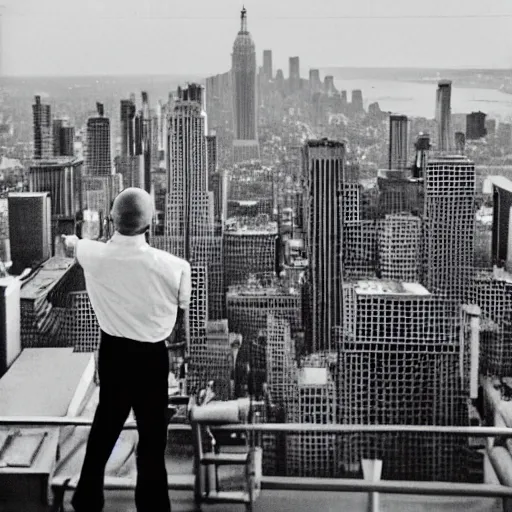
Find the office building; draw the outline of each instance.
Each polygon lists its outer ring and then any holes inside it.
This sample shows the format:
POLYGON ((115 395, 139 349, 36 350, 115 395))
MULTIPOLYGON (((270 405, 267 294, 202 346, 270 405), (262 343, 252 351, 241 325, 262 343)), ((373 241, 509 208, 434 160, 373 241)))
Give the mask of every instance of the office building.
POLYGON ((12 264, 10 247, 9 226, 8 204, 8 200, 5 196, 4 198, 0 198, 0 262, 5 266, 7 270, 11 268, 12 264))
POLYGON ((463 155, 464 155, 465 151, 466 140, 466 136, 464 132, 455 132, 455 150, 456 154, 463 155))
POLYGON ((136 104, 130 99, 125 99, 120 101, 120 117, 121 147, 120 154, 118 158, 116 171, 123 176, 123 187, 130 187, 138 184, 139 180, 137 179, 138 173, 135 166, 138 161, 135 155, 135 124, 136 104))
POLYGON ((140 169, 139 173, 140 175, 141 181, 139 186, 149 193, 151 185, 152 142, 152 122, 148 96, 147 92, 142 91, 141 130, 138 132, 141 138, 140 142, 141 150, 139 161, 140 169))
POLYGON ((466 116, 466 136, 467 140, 476 140, 484 137, 487 135, 486 124, 486 113, 480 112, 472 112, 466 116))
POLYGON ((121 145, 121 155, 126 156, 134 156, 134 146, 135 142, 134 137, 134 121, 136 110, 135 104, 130 99, 126 99, 120 101, 120 113, 121 145))
POLYGON ((52 126, 51 109, 50 105, 41 103, 41 96, 35 96, 35 104, 32 105, 33 116, 34 148, 34 159, 49 158, 53 155, 53 137, 52 126))
POLYGON ((105 219, 110 213, 112 202, 115 198, 123 189, 123 178, 121 174, 117 173, 112 175, 98 176, 83 175, 81 179, 81 210, 91 210, 97 212, 105 219))
POLYGON ((83 161, 77 158, 60 156, 47 160, 34 160, 29 167, 29 192, 48 192, 51 198, 52 212, 52 217, 74 217, 76 213, 80 211, 81 207, 81 189, 82 169, 83 161))
POLYGON ((331 339, 332 328, 341 323, 342 275, 342 246, 343 248, 341 209, 341 195, 344 179, 345 153, 345 143, 322 139, 307 141, 303 148, 304 211, 305 215, 304 223, 307 257, 309 265, 307 285, 309 317, 304 323, 308 327, 306 342, 310 351, 330 350, 332 346, 331 339))
POLYGON ((376 199, 377 207, 377 217, 382 219, 389 214, 408 214, 413 213, 417 215, 423 211, 423 182, 417 178, 410 178, 407 171, 398 170, 379 170, 377 177, 378 191, 379 193, 376 199))
POLYGON ((322 83, 320 79, 320 74, 318 69, 310 69, 309 74, 309 86, 310 92, 311 94, 315 94, 321 92, 322 92, 322 83))
POLYGON ((257 129, 257 74, 255 46, 247 27, 247 12, 244 7, 241 13, 241 27, 235 40, 233 48, 232 61, 233 91, 233 113, 234 117, 233 126, 234 138, 233 157, 235 163, 248 160, 259 159, 259 147, 257 129))
POLYGON ((485 124, 485 128, 488 136, 493 137, 496 135, 496 120, 494 119, 486 119, 485 124))
POLYGON ((512 373, 512 345, 510 341, 512 333, 512 285, 511 274, 504 268, 496 267, 490 271, 479 271, 475 277, 471 291, 470 304, 478 304, 481 309, 480 334, 480 374, 496 377, 506 377, 512 373))
POLYGON ((414 163, 412 167, 412 178, 417 179, 421 179, 424 177, 427 163, 428 159, 428 155, 431 148, 430 140, 430 136, 427 134, 419 134, 416 140, 415 145, 415 158, 414 163))
POLYGON ((264 50, 263 53, 263 74, 266 80, 268 81, 273 79, 273 71, 272 54, 272 50, 264 50))
POLYGON ((299 57, 289 57, 289 88, 291 93, 293 94, 297 92, 301 89, 300 64, 299 57))
POLYGON ((206 114, 203 108, 204 87, 191 83, 186 89, 178 88, 177 97, 168 120, 167 162, 168 176, 167 189, 169 193, 166 211, 166 226, 165 231, 168 236, 185 241, 183 249, 186 253, 174 254, 189 259, 203 261, 205 256, 191 253, 191 237, 207 237, 213 235, 213 198, 208 188, 207 146, 206 131, 206 114))
POLYGON ((361 90, 353 90, 352 93, 352 97, 351 108, 353 113, 360 113, 364 112, 363 95, 361 90))
POLYGON ((266 223, 257 226, 235 228, 227 227, 223 235, 224 245, 224 267, 226 278, 226 287, 244 283, 249 275, 255 275, 262 278, 271 278, 276 274, 278 230, 276 223, 266 223))
POLYGON ((504 267, 510 272, 512 268, 511 226, 512 190, 512 182, 504 177, 498 176, 493 176, 491 180, 493 201, 492 245, 491 250, 492 264, 501 268, 504 267))
POLYGON ((467 298, 473 276, 475 224, 475 167, 473 162, 463 156, 445 157, 428 160, 424 184, 424 219, 423 242, 425 263, 424 284, 431 293, 436 296, 464 303, 467 298))
POLYGON ((242 335, 243 343, 238 355, 237 366, 240 377, 235 384, 238 397, 248 382, 244 382, 246 365, 250 362, 255 379, 255 387, 261 393, 263 382, 267 382, 268 370, 266 366, 266 339, 264 332, 267 328, 267 318, 270 313, 288 322, 292 333, 302 330, 302 298, 299 289, 288 289, 276 279, 259 279, 254 277, 248 279, 242 284, 229 287, 226 296, 226 315, 231 331, 242 335))
POLYGON ((212 131, 206 136, 207 152, 208 179, 217 172, 218 158, 218 143, 216 133, 215 131, 212 131))
POLYGON ((213 194, 214 212, 214 220, 216 227, 220 227, 222 229, 228 217, 228 171, 220 170, 209 177, 209 184, 210 190, 213 194))
POLYGON ((401 115, 391 115, 389 121, 389 170, 394 169, 398 170, 407 168, 408 162, 408 120, 407 116, 401 115))
MULTIPOLYGON (((460 334, 456 319, 460 319, 460 309, 455 302, 435 298, 421 284, 382 280, 363 280, 344 285, 344 324, 337 332, 338 349, 338 424, 382 424, 468 426, 469 420, 467 401, 469 397, 460 377, 464 373, 461 367, 460 334)), ((404 432, 392 437, 358 434, 340 440, 340 464, 344 472, 348 474, 359 471, 361 459, 374 458, 384 460, 382 479, 398 479, 464 481, 468 448, 467 438, 444 435, 436 436, 434 443, 430 434, 411 435, 404 432)))
POLYGON ((377 236, 379 256, 379 268, 381 278, 409 282, 419 282, 422 269, 421 237, 422 231, 421 217, 408 214, 389 214, 379 221, 377 229, 377 236))
MULTIPOLYGON (((312 357, 303 361, 295 379, 295 389, 290 398, 290 405, 286 420, 295 423, 308 423, 326 425, 335 424, 337 415, 337 400, 335 376, 332 375, 328 364, 316 361, 312 357)), ((338 441, 335 434, 319 432, 297 434, 288 436, 286 448, 286 470, 287 476, 331 478, 338 473, 338 454, 336 448, 338 441)))
POLYGON ((21 351, 21 325, 20 300, 21 282, 13 276, 0 278, 0 380, 14 361, 19 355, 21 351))
POLYGON ((450 151, 453 145, 452 140, 451 113, 451 96, 452 82, 448 80, 443 80, 438 83, 436 102, 436 118, 438 133, 438 143, 437 150, 443 152, 450 151))
POLYGON ((501 148, 505 150, 509 150, 512 146, 512 124, 503 122, 500 122, 498 126, 497 133, 498 143, 501 148))
POLYGON ((338 93, 338 92, 334 85, 334 77, 330 75, 329 76, 325 76, 324 81, 324 91, 328 96, 332 96, 338 93))
POLYGON ((205 86, 206 98, 206 106, 208 117, 208 123, 209 127, 215 129, 221 126, 231 126, 234 120, 233 115, 233 73, 231 71, 206 78, 205 86))
POLYGON ((9 227, 11 254, 13 263, 12 270, 13 275, 21 274, 26 267, 34 268, 51 257, 52 240, 51 235, 51 200, 48 192, 25 192, 23 193, 9 193, 8 197, 9 219, 9 227))
POLYGON ((87 122, 86 135, 85 168, 85 174, 92 176, 108 176, 112 174, 111 147, 110 119, 104 116, 104 109, 102 104, 97 103, 97 108, 98 116, 89 118, 87 122))

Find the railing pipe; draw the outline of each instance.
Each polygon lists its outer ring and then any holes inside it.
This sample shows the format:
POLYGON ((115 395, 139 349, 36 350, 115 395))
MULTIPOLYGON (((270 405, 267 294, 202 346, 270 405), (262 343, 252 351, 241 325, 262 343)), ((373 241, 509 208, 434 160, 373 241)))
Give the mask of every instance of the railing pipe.
MULTIPOLYGON (((504 427, 439 426, 425 425, 363 425, 331 424, 281 423, 229 424, 216 425, 215 423, 206 422, 213 430, 222 431, 257 432, 309 433, 353 434, 358 433, 378 434, 395 433, 428 434, 442 434, 459 435, 467 437, 499 437, 512 438, 512 428, 504 427)), ((92 426, 92 419, 86 418, 64 417, 26 416, 0 416, 0 425, 31 426, 92 426)), ((190 431, 190 424, 172 424, 168 425, 170 431, 190 431)), ((126 422, 124 429, 131 430, 137 428, 135 422, 126 422)))

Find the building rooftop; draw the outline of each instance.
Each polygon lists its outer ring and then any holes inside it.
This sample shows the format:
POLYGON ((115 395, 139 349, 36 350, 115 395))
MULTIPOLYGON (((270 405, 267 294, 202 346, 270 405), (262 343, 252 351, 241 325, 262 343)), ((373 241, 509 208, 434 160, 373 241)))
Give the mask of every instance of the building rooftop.
POLYGON ((309 367, 302 367, 298 372, 298 385, 303 387, 308 386, 324 386, 330 383, 330 376, 329 372, 327 368, 309 367))
POLYGON ((40 269, 33 274, 33 276, 23 283, 21 291, 21 299, 35 300, 41 296, 48 293, 70 269, 74 263, 74 259, 70 258, 52 257, 44 263, 40 269))
POLYGON ((233 219, 231 223, 229 218, 226 224, 225 233, 231 235, 278 235, 278 227, 277 222, 271 221, 265 223, 250 225, 242 225, 236 222, 236 219, 233 219))
POLYGON ((83 163, 83 159, 73 156, 56 156, 49 159, 32 160, 30 164, 30 168, 42 168, 55 167, 72 166, 76 166, 83 163))
POLYGON ((418 283, 409 283, 396 281, 380 280, 361 280, 356 282, 355 291, 358 295, 375 295, 398 296, 416 296, 427 297, 431 295, 429 291, 425 287, 418 283))
POLYGON ((306 143, 308 147, 336 147, 338 148, 343 147, 346 145, 346 141, 332 140, 325 138, 321 138, 323 139, 313 139, 307 140, 307 143, 306 143))
POLYGON ((484 182, 483 187, 483 193, 488 193, 488 194, 492 193, 492 186, 496 186, 505 190, 512 193, 512 181, 504 176, 496 175, 487 176, 484 182))
POLYGON ((299 296, 299 290, 294 288, 287 288, 281 285, 267 286, 256 284, 247 283, 245 284, 230 286, 227 293, 227 297, 233 297, 242 296, 246 297, 255 296, 259 297, 266 296, 292 296, 294 297, 299 296))
POLYGON ((451 154, 441 151, 437 152, 433 151, 429 157, 428 160, 427 166, 434 164, 439 164, 456 163, 468 165, 473 164, 474 166, 474 162, 467 157, 463 155, 451 154))

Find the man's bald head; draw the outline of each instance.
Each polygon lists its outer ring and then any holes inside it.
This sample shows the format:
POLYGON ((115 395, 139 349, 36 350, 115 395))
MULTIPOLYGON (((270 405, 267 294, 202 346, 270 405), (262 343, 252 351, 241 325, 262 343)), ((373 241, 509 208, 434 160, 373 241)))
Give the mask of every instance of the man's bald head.
POLYGON ((140 188, 131 187, 123 190, 114 200, 111 213, 115 228, 120 234, 127 236, 132 236, 144 233, 150 227, 154 212, 153 201, 150 195, 144 190, 140 188))

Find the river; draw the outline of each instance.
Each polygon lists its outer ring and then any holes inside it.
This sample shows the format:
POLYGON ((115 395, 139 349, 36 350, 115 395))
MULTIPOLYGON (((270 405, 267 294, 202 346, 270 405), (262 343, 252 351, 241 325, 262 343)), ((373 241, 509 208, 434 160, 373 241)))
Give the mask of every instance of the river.
MULTIPOLYGON (((348 90, 348 100, 351 101, 351 91, 360 88, 363 92, 363 97, 365 108, 370 104, 377 101, 383 111, 389 111, 393 113, 417 117, 433 118, 435 114, 436 91, 437 87, 435 83, 425 83, 376 80, 347 80, 335 79, 335 85, 338 90, 348 90)), ((452 114, 466 114, 472 112, 481 111, 489 115, 487 117, 509 122, 512 121, 512 95, 493 89, 468 88, 460 87, 454 82, 452 86, 452 114)))

